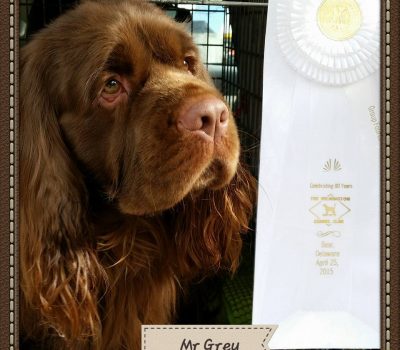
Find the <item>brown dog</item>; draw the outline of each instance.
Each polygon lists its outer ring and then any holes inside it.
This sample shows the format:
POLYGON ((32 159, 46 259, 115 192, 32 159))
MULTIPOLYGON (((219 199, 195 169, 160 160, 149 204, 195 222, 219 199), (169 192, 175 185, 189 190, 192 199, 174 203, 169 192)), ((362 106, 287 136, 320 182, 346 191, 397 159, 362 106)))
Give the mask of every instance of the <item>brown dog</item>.
POLYGON ((23 338, 35 341, 41 349, 140 349, 140 324, 161 324, 173 321, 177 299, 187 283, 223 269, 233 271, 237 267, 242 243, 240 234, 246 231, 255 198, 255 181, 239 163, 239 139, 234 120, 220 93, 215 89, 199 58, 198 51, 184 29, 151 4, 126 0, 88 1, 61 17, 41 32, 21 51, 20 128, 20 235, 21 331, 23 338))

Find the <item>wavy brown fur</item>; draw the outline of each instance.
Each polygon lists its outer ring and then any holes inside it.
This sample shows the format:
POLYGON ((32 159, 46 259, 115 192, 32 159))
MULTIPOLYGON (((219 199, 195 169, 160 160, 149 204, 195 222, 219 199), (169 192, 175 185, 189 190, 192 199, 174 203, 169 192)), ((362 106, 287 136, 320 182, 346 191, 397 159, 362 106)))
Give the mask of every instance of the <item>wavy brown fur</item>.
POLYGON ((246 232, 255 197, 255 181, 238 162, 239 146, 236 127, 231 115, 226 135, 218 142, 210 143, 187 132, 181 132, 174 126, 183 104, 192 99, 201 100, 203 95, 222 99, 198 58, 198 51, 185 31, 152 5, 137 1, 114 1, 88 1, 61 17, 40 33, 21 51, 20 164, 20 215, 21 327, 22 339, 35 342, 40 349, 123 349, 138 350, 140 346, 140 325, 169 323, 174 320, 177 300, 189 282, 224 270, 234 272, 240 262, 241 234, 246 232), (104 83, 111 75, 120 77, 128 88, 120 103, 109 110, 99 102, 104 83), (180 66, 185 56, 190 55, 190 66, 180 66))

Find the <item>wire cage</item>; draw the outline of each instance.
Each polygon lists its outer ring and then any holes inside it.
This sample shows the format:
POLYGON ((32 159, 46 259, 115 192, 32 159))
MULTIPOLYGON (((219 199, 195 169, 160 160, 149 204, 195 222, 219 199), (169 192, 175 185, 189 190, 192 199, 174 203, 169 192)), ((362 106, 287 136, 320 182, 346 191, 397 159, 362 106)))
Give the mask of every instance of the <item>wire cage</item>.
MULTIPOLYGON (((258 175, 259 152, 261 125, 262 101, 263 61, 267 8, 267 0, 251 0, 254 2, 177 0, 152 0, 170 16, 185 24, 194 41, 199 48, 202 59, 217 88, 221 91, 232 110, 239 129, 242 148, 242 159, 256 178, 258 175)), ((195 288, 191 296, 189 315, 182 311, 181 323, 214 323, 251 324, 254 259, 254 235, 245 243, 241 267, 234 278, 215 279, 195 288)), ((34 33, 45 26, 62 13, 78 4, 78 0, 20 0, 20 44, 24 45, 34 33)))

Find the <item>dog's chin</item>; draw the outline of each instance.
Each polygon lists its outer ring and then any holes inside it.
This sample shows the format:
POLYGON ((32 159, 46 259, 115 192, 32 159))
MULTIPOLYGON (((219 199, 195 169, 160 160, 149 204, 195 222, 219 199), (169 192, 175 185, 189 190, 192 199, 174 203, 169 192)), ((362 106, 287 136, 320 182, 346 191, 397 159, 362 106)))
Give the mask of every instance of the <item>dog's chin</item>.
MULTIPOLYGON (((139 201, 123 199, 118 201, 118 206, 121 213, 125 215, 136 216, 153 216, 161 213, 166 210, 170 209, 182 200, 182 198, 179 199, 165 200, 161 203, 161 202, 156 203, 145 200, 140 202, 139 201)), ((157 200, 157 198, 154 199, 157 200)))
MULTIPOLYGON (((173 208, 187 197, 197 198, 205 189, 210 190, 218 190, 227 186, 232 180, 237 170, 238 162, 230 162, 230 164, 225 164, 218 160, 214 160, 197 178, 194 182, 185 186, 183 184, 178 188, 171 189, 167 186, 160 188, 157 192, 149 193, 145 193, 142 191, 132 190, 129 196, 118 198, 117 201, 120 212, 126 215, 143 216, 152 216, 173 208)), ((174 183, 179 184, 179 179, 174 183)))
POLYGON ((197 193, 202 191, 205 189, 217 190, 227 186, 232 180, 237 171, 238 161, 231 162, 228 164, 216 159, 206 168, 198 179, 195 183, 192 188, 191 193, 197 193))

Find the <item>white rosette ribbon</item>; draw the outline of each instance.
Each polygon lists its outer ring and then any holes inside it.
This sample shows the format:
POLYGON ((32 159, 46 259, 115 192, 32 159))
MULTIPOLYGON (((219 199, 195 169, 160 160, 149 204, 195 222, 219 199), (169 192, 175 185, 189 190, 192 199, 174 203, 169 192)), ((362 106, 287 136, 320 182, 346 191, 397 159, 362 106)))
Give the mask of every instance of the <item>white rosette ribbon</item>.
POLYGON ((367 0, 280 0, 277 5, 277 33, 279 46, 291 66, 305 77, 323 84, 334 86, 344 86, 362 80, 376 71, 380 64, 379 34, 380 20, 379 6, 367 0), (321 11, 324 11, 325 19, 327 16, 337 21, 337 36, 328 34, 321 24, 321 11), (344 11, 348 25, 350 21, 355 30, 345 37, 346 28, 341 28, 343 18, 337 15, 338 8, 344 11))

